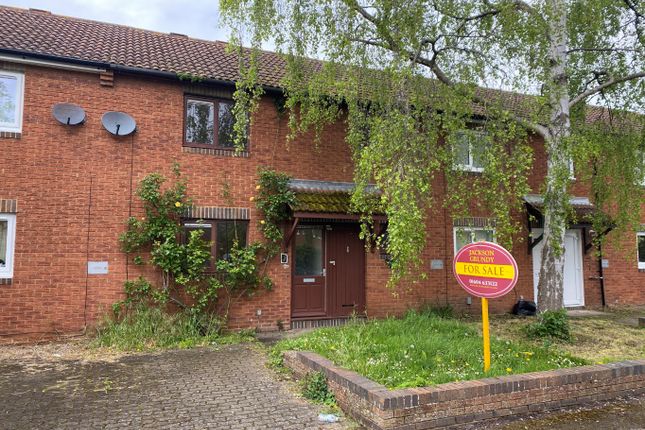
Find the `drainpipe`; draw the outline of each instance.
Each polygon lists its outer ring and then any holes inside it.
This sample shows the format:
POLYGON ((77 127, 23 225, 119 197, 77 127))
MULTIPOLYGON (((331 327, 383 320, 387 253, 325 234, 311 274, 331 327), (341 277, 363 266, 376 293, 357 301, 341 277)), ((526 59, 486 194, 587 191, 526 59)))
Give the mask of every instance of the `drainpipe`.
POLYGON ((605 288, 602 259, 602 247, 601 243, 598 243, 598 254, 599 252, 598 261, 598 268, 600 285, 601 295, 601 301, 603 309, 606 307, 605 288))

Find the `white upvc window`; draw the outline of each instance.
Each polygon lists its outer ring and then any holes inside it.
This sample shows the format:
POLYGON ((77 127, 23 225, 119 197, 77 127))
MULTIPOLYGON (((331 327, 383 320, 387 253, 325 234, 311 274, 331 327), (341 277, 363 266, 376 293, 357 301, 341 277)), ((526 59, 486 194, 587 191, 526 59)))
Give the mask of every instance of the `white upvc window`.
POLYGON ((11 279, 13 276, 14 249, 15 241, 15 228, 16 218, 15 214, 8 214, 0 213, 0 279, 11 279))
POLYGON ((454 227, 453 231, 454 245, 454 249, 455 255, 463 247, 471 243, 482 241, 495 242, 495 230, 491 227, 454 227))
POLYGON ((641 269, 645 270, 645 231, 637 233, 637 257, 638 269, 641 269))
POLYGON ((20 133, 22 129, 23 106, 24 100, 24 76, 22 73, 0 70, 0 131, 20 133))
POLYGON ((455 167, 462 170, 473 172, 482 172, 484 169, 484 154, 488 144, 487 135, 484 131, 467 129, 457 132, 455 136, 454 156, 455 160, 455 167))

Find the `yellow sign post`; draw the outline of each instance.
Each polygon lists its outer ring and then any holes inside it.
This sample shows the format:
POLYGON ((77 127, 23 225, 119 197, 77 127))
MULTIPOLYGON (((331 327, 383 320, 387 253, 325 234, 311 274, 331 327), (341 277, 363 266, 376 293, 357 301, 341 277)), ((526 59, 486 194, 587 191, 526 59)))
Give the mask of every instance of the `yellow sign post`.
POLYGON ((484 367, 484 372, 488 372, 491 364, 489 318, 488 299, 500 297, 510 292, 517 282, 518 278, 518 270, 516 261, 508 251, 499 245, 489 242, 475 242, 462 247, 455 256, 453 263, 453 272, 460 285, 470 294, 481 298, 482 310, 482 324, 484 367))
POLYGON ((483 344, 484 366, 484 372, 488 372, 490 368, 490 337, 489 326, 488 303, 488 298, 481 298, 482 310, 482 322, 483 344))

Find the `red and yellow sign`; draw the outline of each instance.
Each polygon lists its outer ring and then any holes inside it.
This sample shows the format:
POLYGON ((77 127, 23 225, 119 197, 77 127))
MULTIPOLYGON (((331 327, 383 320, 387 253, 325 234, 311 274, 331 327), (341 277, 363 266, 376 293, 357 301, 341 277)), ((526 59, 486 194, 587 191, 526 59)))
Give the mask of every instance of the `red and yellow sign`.
POLYGON ((504 295, 511 291, 518 281, 518 269, 516 261, 508 251, 495 243, 487 242, 476 242, 465 246, 459 250, 454 259, 453 270, 456 278, 461 286, 472 295, 483 298, 496 298, 504 295))

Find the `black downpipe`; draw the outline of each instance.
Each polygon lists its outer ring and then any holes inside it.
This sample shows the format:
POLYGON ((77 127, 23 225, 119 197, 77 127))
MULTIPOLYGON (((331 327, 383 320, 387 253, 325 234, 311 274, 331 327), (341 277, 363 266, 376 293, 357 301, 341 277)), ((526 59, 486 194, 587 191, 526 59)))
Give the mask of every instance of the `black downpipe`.
POLYGON ((601 295, 601 302, 604 309, 606 307, 605 288, 604 276, 603 271, 603 264, 602 245, 599 241, 598 246, 598 254, 599 252, 598 261, 598 268, 600 285, 601 295))

